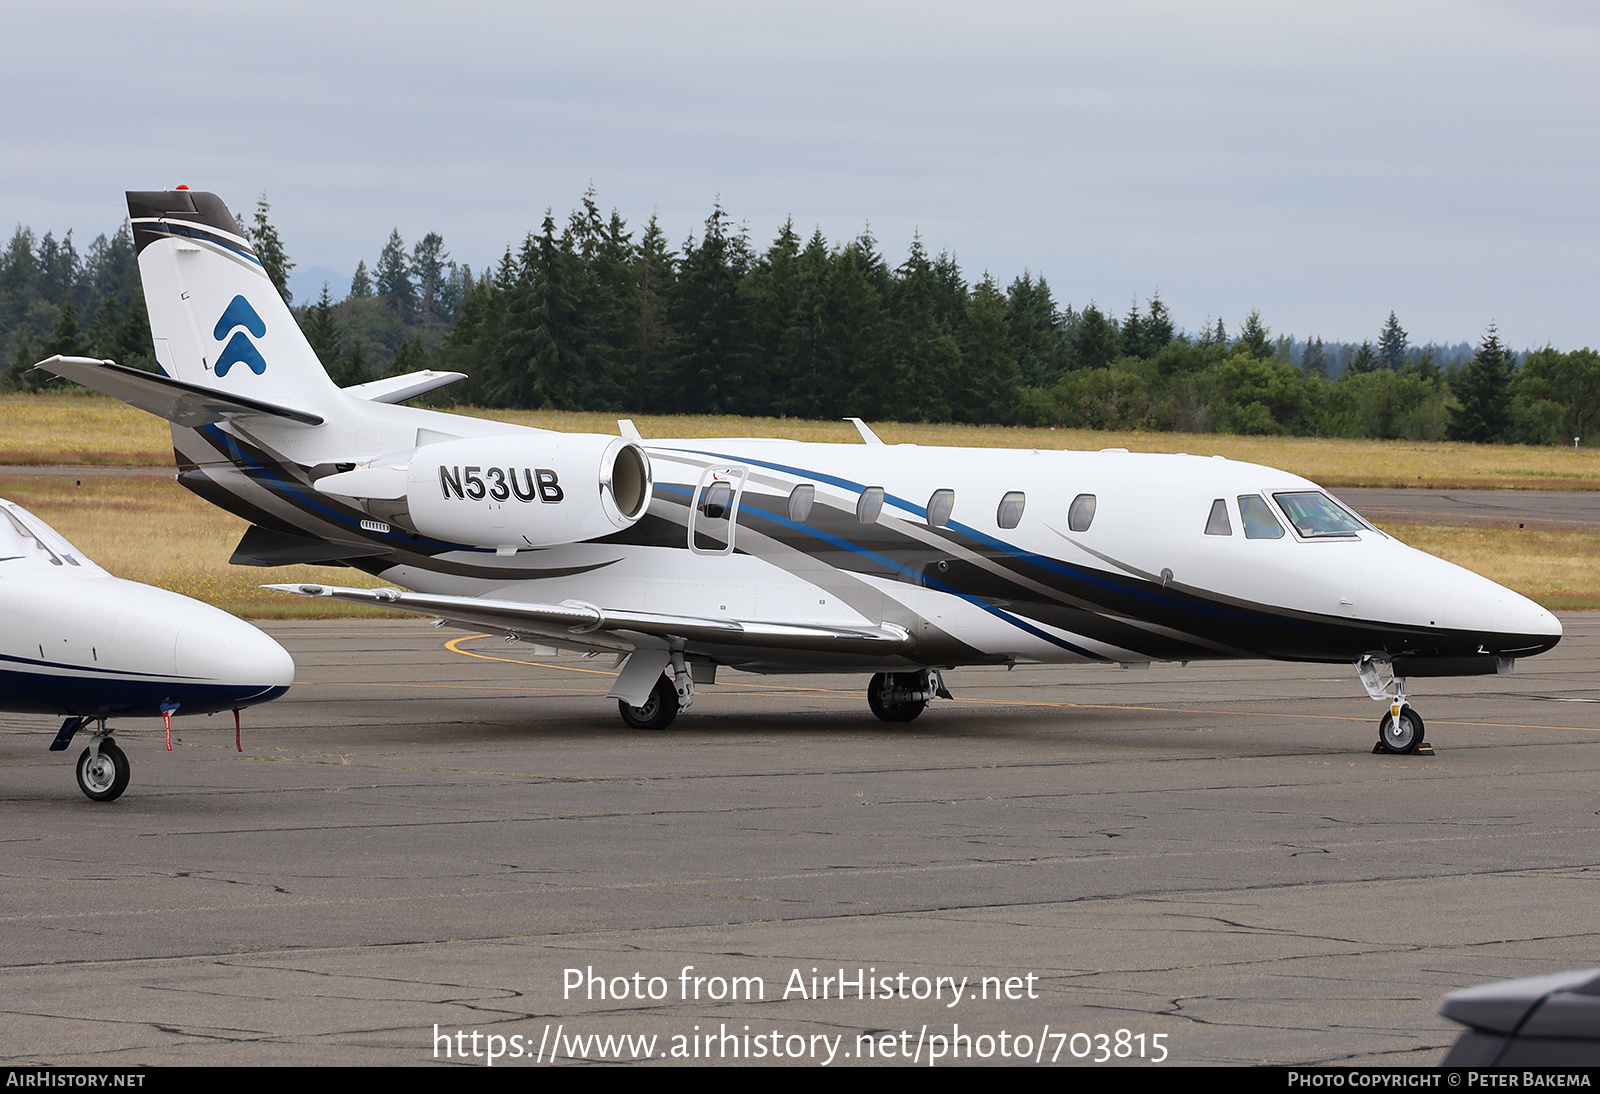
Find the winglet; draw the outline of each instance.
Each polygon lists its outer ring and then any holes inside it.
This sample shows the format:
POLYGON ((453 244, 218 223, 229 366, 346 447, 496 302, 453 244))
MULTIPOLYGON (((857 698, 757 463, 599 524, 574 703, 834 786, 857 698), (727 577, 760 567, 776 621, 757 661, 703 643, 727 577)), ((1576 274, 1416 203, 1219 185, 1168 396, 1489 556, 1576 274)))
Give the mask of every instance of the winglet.
POLYGON ((634 422, 630 419, 618 419, 619 435, 627 440, 642 441, 643 439, 634 422))
POLYGON ((860 417, 848 417, 842 420, 852 422, 860 434, 864 443, 871 445, 883 445, 884 443, 860 417))

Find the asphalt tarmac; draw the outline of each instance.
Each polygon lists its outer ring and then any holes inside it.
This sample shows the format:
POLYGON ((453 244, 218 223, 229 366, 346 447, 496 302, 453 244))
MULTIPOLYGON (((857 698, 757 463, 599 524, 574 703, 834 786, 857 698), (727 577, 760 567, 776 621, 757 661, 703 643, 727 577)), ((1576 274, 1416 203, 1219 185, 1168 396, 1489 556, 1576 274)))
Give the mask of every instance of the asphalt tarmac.
POLYGON ((1508 676, 1413 683, 1435 756, 1371 755, 1379 712, 1347 668, 1268 664, 955 670, 947 678, 956 695, 905 727, 875 721, 858 678, 723 676, 665 733, 626 730, 605 698, 607 661, 557 657, 412 621, 267 624, 300 666, 288 697, 246 712, 241 754, 228 716, 175 720, 174 752, 164 751, 160 722, 128 722, 118 734, 134 765, 130 790, 109 806, 85 800, 45 718, 0 717, 3 1059, 7 1064, 411 1064, 526 1065, 575 1056, 740 1063, 981 1062, 1133 1063, 1436 1064, 1457 1032, 1435 1009, 1448 990, 1490 980, 1600 964, 1594 894, 1600 853, 1600 685, 1594 674, 1600 615, 1571 615, 1563 644, 1508 676), (592 1034, 656 1039, 604 1044, 592 1034))

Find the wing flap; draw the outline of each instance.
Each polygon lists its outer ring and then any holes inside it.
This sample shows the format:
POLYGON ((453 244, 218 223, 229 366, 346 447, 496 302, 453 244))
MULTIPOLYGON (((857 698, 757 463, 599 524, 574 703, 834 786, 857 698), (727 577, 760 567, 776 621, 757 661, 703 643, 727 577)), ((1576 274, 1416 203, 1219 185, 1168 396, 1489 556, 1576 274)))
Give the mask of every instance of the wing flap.
POLYGON ((110 361, 56 355, 35 366, 115 398, 181 426, 193 428, 239 417, 264 416, 283 418, 304 425, 321 425, 324 419, 319 415, 237 395, 230 395, 176 379, 123 366, 110 361))
POLYGON ((497 630, 549 633, 558 628, 576 636, 605 632, 617 635, 638 646, 640 636, 746 647, 885 654, 910 651, 916 643, 909 630, 893 625, 848 627, 809 623, 789 623, 712 619, 609 609, 573 602, 556 605, 408 592, 393 588, 365 589, 309 584, 264 585, 273 590, 399 610, 497 630))

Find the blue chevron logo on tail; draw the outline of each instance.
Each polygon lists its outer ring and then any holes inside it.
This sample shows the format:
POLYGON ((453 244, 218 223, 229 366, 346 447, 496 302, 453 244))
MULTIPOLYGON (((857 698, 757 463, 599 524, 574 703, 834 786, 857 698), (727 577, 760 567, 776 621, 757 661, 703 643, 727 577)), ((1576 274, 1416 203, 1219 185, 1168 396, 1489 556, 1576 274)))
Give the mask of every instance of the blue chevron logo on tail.
POLYGON ((224 377, 235 363, 244 363, 255 375, 263 375, 267 362, 246 334, 246 330, 257 338, 265 336, 267 326, 243 295, 236 295, 220 317, 214 329, 214 338, 221 342, 233 328, 244 327, 229 339, 214 367, 214 375, 224 377))

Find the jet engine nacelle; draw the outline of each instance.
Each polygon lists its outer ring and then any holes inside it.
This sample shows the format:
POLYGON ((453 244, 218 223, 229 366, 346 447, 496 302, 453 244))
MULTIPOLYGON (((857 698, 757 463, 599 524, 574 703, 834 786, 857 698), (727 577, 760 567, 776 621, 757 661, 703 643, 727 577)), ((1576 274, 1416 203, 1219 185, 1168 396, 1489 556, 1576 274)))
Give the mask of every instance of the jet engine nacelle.
POLYGON ((384 457, 358 469, 318 479, 317 490, 358 500, 368 512, 429 538, 495 549, 545 547, 585 541, 631 527, 647 510, 654 485, 649 460, 641 445, 622 438, 590 434, 523 434, 444 441, 384 457))

